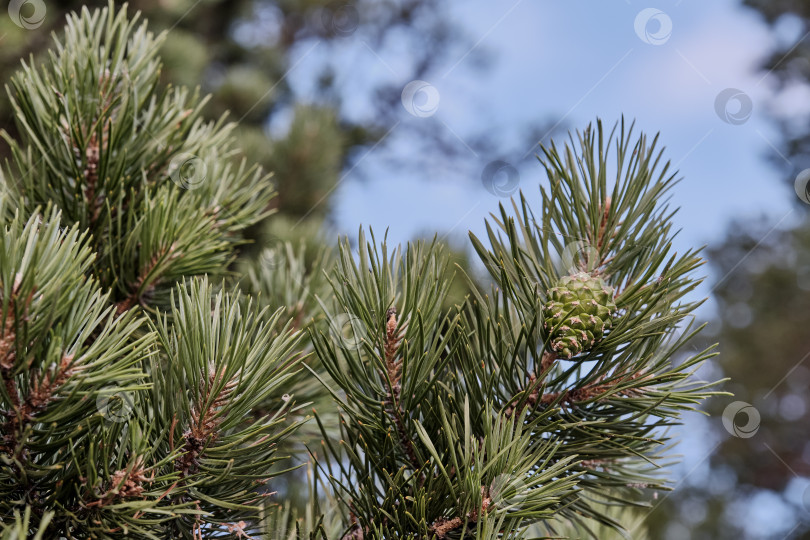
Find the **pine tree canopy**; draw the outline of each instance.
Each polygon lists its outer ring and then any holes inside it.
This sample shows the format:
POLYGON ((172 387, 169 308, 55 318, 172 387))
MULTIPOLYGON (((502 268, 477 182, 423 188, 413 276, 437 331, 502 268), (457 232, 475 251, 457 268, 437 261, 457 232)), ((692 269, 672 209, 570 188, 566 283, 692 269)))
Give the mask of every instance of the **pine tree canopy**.
POLYGON ((659 491, 669 489, 664 469, 672 459, 669 428, 716 391, 693 374, 714 352, 683 353, 685 344, 701 329, 693 326, 699 252, 673 253, 673 214, 666 201, 678 180, 656 144, 622 120, 607 131, 599 120, 540 157, 548 178, 536 196, 524 192, 488 220, 486 238, 471 237, 472 246, 490 277, 489 289, 468 277, 470 294, 454 305, 447 302, 455 274, 448 250, 438 238, 397 247, 362 227, 356 245, 343 238, 335 250, 318 247, 317 233, 268 242, 254 259, 235 262, 245 229, 268 216, 274 194, 269 176, 235 157, 227 123, 202 120, 203 99, 185 89, 160 85, 159 37, 110 2, 109 8, 72 15, 46 60, 25 62, 8 87, 20 137, 4 136, 12 150, 0 181, 0 307, 0 532, 3 538, 90 538, 479 539, 643 537, 640 522, 659 491))

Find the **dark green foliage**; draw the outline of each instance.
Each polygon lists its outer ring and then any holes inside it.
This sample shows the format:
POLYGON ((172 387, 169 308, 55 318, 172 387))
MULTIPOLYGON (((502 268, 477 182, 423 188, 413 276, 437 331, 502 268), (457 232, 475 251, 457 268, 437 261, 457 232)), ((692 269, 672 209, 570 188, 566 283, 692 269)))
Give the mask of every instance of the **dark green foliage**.
MULTIPOLYGON (((85 278, 85 271, 92 262, 92 253, 78 228, 60 229, 58 213, 50 209, 45 216, 35 214, 25 222, 18 216, 4 227, 0 243, 0 287, 3 297, 0 373, 3 380, 0 402, 4 414, 0 468, 0 512, 6 517, 13 511, 33 507, 37 522, 46 510, 58 512, 51 516, 51 526, 63 530, 84 525, 99 515, 93 504, 106 497, 114 471, 134 466, 141 457, 149 455, 148 441, 142 438, 150 428, 145 417, 137 417, 126 427, 106 421, 110 416, 128 414, 127 408, 146 389, 143 367, 155 352, 153 335, 135 336, 142 322, 130 312, 119 317, 95 280, 85 278), (114 400, 123 398, 128 401, 119 405, 114 400)), ((122 516, 133 515, 137 509, 122 512, 122 516)))

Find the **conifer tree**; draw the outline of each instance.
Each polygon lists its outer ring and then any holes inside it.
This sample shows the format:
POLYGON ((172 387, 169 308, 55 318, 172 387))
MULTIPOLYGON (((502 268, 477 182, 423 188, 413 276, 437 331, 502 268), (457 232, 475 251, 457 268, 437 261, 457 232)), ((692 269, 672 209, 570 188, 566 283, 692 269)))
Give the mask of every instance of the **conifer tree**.
POLYGON ((665 429, 714 391, 691 376, 712 349, 682 358, 677 353, 697 331, 688 319, 700 302, 687 298, 697 285, 698 253, 672 254, 673 213, 664 201, 677 179, 653 141, 622 122, 606 133, 600 121, 572 137, 561 150, 553 144, 541 158, 549 179, 535 204, 527 193, 489 220, 487 239, 470 238, 493 283, 487 292, 470 280, 470 294, 447 310, 453 275, 448 252, 437 239, 396 247, 361 229, 356 250, 344 239, 335 253, 313 253, 306 240, 270 242, 255 262, 230 267, 245 230, 268 214, 274 195, 267 175, 234 157, 227 123, 200 118, 201 98, 183 88, 164 88, 159 84, 158 37, 111 4, 107 9, 73 15, 45 63, 26 62, 8 86, 20 136, 5 135, 12 152, 0 182, 3 228, 0 238, 0 529, 3 538, 279 538, 292 539, 601 537, 611 530, 629 537, 633 507, 643 507, 667 484, 662 473, 671 443, 665 429), (306 444, 309 452, 303 508, 298 485, 281 478, 294 463, 285 458, 306 444))

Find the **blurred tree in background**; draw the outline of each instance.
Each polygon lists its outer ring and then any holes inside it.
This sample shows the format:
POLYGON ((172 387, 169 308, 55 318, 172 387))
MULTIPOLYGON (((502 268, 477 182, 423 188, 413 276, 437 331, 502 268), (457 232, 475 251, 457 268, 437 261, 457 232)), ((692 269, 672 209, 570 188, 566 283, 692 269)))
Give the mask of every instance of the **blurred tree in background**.
POLYGON ((735 394, 733 398, 715 400, 706 406, 713 419, 706 450, 714 449, 704 466, 690 475, 648 520, 655 538, 676 538, 684 526, 693 539, 806 538, 810 528, 810 492, 805 492, 810 474, 810 425, 807 421, 807 398, 810 381, 810 337, 806 330, 810 324, 810 227, 806 220, 802 226, 786 231, 773 230, 773 224, 763 220, 753 224, 732 223, 723 242, 708 251, 708 259, 717 278, 713 292, 717 307, 717 321, 705 339, 721 342, 717 365, 731 381, 723 388, 735 394), (739 412, 727 408, 733 401, 750 404, 756 409, 739 412), (723 427, 722 416, 734 422, 723 427), (751 525, 758 520, 765 531, 751 525))
MULTIPOLYGON (((732 222, 724 239, 707 252, 715 279, 713 294, 717 309, 715 335, 706 337, 721 343, 717 365, 731 381, 725 388, 736 395, 733 399, 708 401, 708 412, 714 417, 724 415, 735 424, 722 427, 719 418, 713 421, 711 434, 720 438, 707 441, 707 451, 717 445, 700 471, 694 473, 648 518, 654 538, 677 538, 687 529, 693 539, 775 538, 780 540, 810 538, 810 413, 810 333, 810 224, 807 206, 796 197, 794 214, 801 218, 790 230, 779 229, 767 219, 732 222), (736 401, 752 404, 753 408, 736 414, 727 406, 736 401)), ((768 109, 782 137, 769 157, 791 187, 798 172, 810 166, 810 117, 795 110, 787 111, 777 105, 784 93, 810 84, 810 3, 799 0, 744 0, 743 4, 757 12, 773 31, 774 45, 760 64, 761 75, 768 75, 774 94, 768 109)))
MULTIPOLYGON (((810 41, 806 40, 810 25, 810 3, 802 0, 744 0, 743 3, 757 12, 769 26, 773 33, 774 46, 764 59, 760 67, 762 74, 768 73, 769 79, 777 94, 771 105, 776 105, 779 94, 808 84, 810 80, 810 41)), ((772 157, 775 164, 781 167, 789 166, 794 174, 800 170, 810 167, 810 131, 808 127, 809 115, 792 110, 782 110, 771 108, 774 118, 781 131, 782 139, 779 150, 781 155, 774 153, 772 157)))

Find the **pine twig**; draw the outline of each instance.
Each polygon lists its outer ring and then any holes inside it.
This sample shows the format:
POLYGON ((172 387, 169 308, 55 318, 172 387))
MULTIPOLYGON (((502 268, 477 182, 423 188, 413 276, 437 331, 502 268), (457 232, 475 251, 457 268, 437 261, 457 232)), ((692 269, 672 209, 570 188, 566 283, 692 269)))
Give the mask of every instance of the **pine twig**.
POLYGON ((28 415, 32 414, 43 409, 53 400, 56 390, 63 385, 74 372, 73 359, 73 355, 63 355, 59 364, 56 368, 53 373, 47 372, 42 378, 36 373, 32 375, 32 379, 28 397, 26 401, 28 415))
MULTIPOLYGON (((180 472, 183 478, 195 473, 199 465, 198 461, 206 446, 215 441, 219 435, 218 428, 223 419, 217 415, 229 401, 233 390, 238 382, 233 378, 225 384, 212 402, 206 406, 207 394, 202 392, 197 403, 192 409, 192 425, 183 435, 185 442, 183 448, 184 452, 175 465, 175 469, 180 472)), ((212 371, 209 375, 208 388, 212 388, 224 377, 226 366, 223 366, 221 371, 217 373, 212 371)))
MULTIPOLYGON (((542 395, 541 404, 548 405, 559 400, 560 403, 572 405, 590 400, 595 397, 605 395, 616 387, 625 382, 648 379, 651 375, 640 372, 638 373, 627 373, 607 383, 603 383, 605 376, 600 377, 598 381, 589 384, 579 388, 574 388, 558 392, 549 393, 542 395)), ((643 388, 629 388, 624 390, 619 391, 618 395, 629 397, 642 394, 643 388)))
MULTIPOLYGON (((30 402, 30 393, 22 402, 19 388, 12 372, 16 359, 17 323, 17 300, 22 280, 22 275, 18 273, 15 278, 12 288, 11 297, 3 325, 3 334, 0 340, 0 371, 6 391, 10 398, 13 411, 5 411, 7 419, 4 423, 2 432, 6 435, 3 438, 2 450, 12 454, 16 454, 17 436, 20 426, 29 419, 33 410, 38 410, 30 402)), ((47 404, 52 398, 53 389, 49 383, 49 388, 34 396, 36 406, 47 404)), ((32 288, 24 303, 22 320, 27 320, 29 307, 36 288, 32 288)))
MULTIPOLYGON (((542 384, 542 379, 538 384, 537 378, 533 373, 529 373, 529 383, 526 388, 531 390, 520 412, 530 408, 534 408, 536 405, 540 396, 540 388, 542 384)), ((559 355, 554 351, 544 351, 541 361, 541 372, 544 377, 557 359, 559 355)), ((515 405, 510 405, 504 412, 506 418, 510 418, 515 410, 515 405)), ((511 401, 517 400, 517 396, 514 396, 511 401)))
POLYGON ((100 206, 96 193, 98 178, 98 169, 100 154, 99 144, 97 138, 96 133, 92 133, 88 145, 85 151, 85 155, 87 162, 84 172, 85 186, 85 197, 90 208, 90 224, 93 225, 98 217, 100 206))
POLYGON ((386 312, 386 332, 384 348, 385 364, 387 373, 385 378, 388 389, 386 405, 386 412, 395 424, 400 442, 407 456, 410 463, 414 469, 419 469, 420 465, 417 459, 413 443, 408 434, 403 421, 403 412, 400 405, 402 360, 396 356, 402 339, 402 334, 397 332, 397 310, 392 307, 386 312))
MULTIPOLYGON (((438 539, 443 540, 452 531, 462 526, 465 522, 461 517, 456 517, 451 519, 443 518, 439 518, 431 524, 430 528, 438 539)), ((486 514, 489 510, 492 501, 489 492, 489 488, 481 485, 482 502, 480 512, 476 509, 469 512, 466 517, 466 522, 471 523, 477 522, 482 514, 486 514)))
POLYGON ((113 473, 109 483, 110 487, 96 500, 86 504, 87 508, 96 507, 102 507, 113 504, 125 499, 140 497, 143 493, 144 489, 144 483, 151 482, 154 477, 154 470, 150 478, 148 477, 141 458, 138 458, 129 471, 125 469, 118 470, 113 473))

